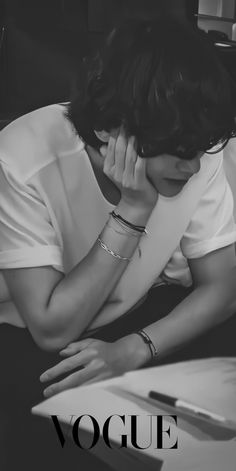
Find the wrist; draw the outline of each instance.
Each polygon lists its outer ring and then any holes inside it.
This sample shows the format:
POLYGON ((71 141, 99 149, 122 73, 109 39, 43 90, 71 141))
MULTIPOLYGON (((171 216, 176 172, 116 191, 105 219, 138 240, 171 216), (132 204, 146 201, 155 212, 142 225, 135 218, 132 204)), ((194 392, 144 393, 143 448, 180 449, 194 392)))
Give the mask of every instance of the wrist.
POLYGON ((122 356, 125 363, 125 367, 126 371, 139 368, 143 366, 151 360, 151 355, 150 350, 147 344, 143 341, 141 337, 135 333, 122 337, 122 338, 116 341, 117 346, 119 346, 119 351, 122 352, 122 356))
POLYGON ((145 205, 144 203, 140 204, 136 203, 129 203, 126 201, 121 199, 119 203, 116 208, 116 212, 120 214, 123 218, 129 221, 133 224, 139 225, 143 225, 145 226, 150 216, 153 209, 153 206, 145 205))
POLYGON ((141 329, 141 330, 136 331, 136 333, 143 341, 149 348, 152 360, 158 356, 159 356, 158 351, 156 347, 148 333, 147 334, 146 330, 141 329))

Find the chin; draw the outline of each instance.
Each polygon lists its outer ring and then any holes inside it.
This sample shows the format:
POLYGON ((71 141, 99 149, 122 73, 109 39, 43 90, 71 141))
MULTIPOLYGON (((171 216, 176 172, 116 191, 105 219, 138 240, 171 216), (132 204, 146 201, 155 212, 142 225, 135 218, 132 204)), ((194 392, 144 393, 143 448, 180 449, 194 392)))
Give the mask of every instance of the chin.
POLYGON ((185 185, 182 184, 184 183, 172 183, 168 185, 164 185, 159 188, 159 194, 160 194, 165 197, 173 197, 179 194, 183 189, 185 185))

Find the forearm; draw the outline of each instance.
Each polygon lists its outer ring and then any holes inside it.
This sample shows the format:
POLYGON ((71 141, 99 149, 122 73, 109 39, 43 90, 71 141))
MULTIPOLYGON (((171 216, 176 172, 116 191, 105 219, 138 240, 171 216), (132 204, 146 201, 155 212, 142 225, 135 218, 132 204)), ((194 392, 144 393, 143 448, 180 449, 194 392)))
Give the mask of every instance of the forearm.
POLYGON ((229 306, 224 288, 221 290, 219 285, 210 285, 197 288, 166 317, 158 321, 152 326, 148 326, 145 330, 154 338, 154 342, 158 349, 160 358, 165 356, 180 348, 198 336, 203 334, 207 331, 225 320, 229 315, 229 306))
MULTIPOLYGON (((124 260, 113 256, 101 247, 97 240, 94 245, 86 257, 67 275, 58 283, 52 291, 49 299, 44 309, 40 314, 40 321, 43 328, 43 333, 52 348, 54 344, 60 348, 75 339, 77 339, 94 317, 106 300, 109 295, 116 285, 123 272, 127 266, 129 260, 124 260)), ((139 239, 139 235, 131 236, 127 233, 121 234, 114 231, 114 221, 110 220, 109 225, 113 223, 113 228, 105 226, 101 234, 101 238, 109 249, 127 258, 131 258, 137 246, 139 239)), ((150 208, 126 208, 117 206, 116 211, 121 213, 127 219, 133 222, 134 224, 145 225, 150 213, 150 208)))
MULTIPOLYGON (((63 380, 50 385, 44 392, 47 397, 57 393, 68 387, 75 387, 93 379, 97 381, 132 370, 139 368, 149 362, 152 357, 151 350, 141 335, 134 332, 114 342, 106 342, 90 338, 85 339, 70 345, 62 352, 64 360, 50 369, 41 376, 41 381, 52 381, 65 372, 72 373, 67 379, 67 384, 63 380), (78 372, 73 371, 80 366, 78 372)), ((226 319, 231 314, 230 305, 235 297, 233 290, 235 283, 235 275, 233 271, 232 278, 221 282, 212 283, 207 286, 203 285, 195 290, 165 318, 148 326, 144 329, 155 345, 160 359, 169 353, 174 351, 198 335, 226 319)))
POLYGON ((136 226, 145 226, 156 203, 158 195, 156 189, 148 179, 146 173, 146 161, 137 155, 135 137, 131 136, 127 138, 122 125, 117 136, 110 136, 105 155, 96 153, 96 165, 106 176, 119 191, 120 199, 115 211, 128 223, 120 227, 121 220, 114 217, 119 230, 110 227, 106 224, 98 240, 98 233, 94 234, 94 244, 83 259, 65 276, 50 266, 41 266, 30 268, 12 269, 5 270, 5 275, 11 297, 35 340, 44 349, 60 349, 71 341, 76 340, 91 322, 115 287, 133 255, 142 232, 142 228, 136 226))
MULTIPOLYGON (((150 325, 146 326, 144 330, 151 338, 158 351, 158 358, 162 359, 180 348, 198 336, 203 334, 215 326, 229 318, 234 312, 232 306, 234 306, 236 297, 234 293, 235 280, 236 274, 232 270, 232 276, 223 281, 197 287, 194 291, 172 310, 170 314, 150 325)), ((144 359, 140 366, 150 359, 150 352, 147 346, 139 336, 132 334, 132 336, 126 336, 126 343, 133 342, 133 348, 144 350, 142 355, 144 359)))

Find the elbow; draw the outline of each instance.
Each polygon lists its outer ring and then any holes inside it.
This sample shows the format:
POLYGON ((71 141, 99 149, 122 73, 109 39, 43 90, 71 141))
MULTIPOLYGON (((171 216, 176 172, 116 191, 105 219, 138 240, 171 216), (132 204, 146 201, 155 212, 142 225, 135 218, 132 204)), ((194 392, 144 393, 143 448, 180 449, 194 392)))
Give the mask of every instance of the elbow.
POLYGON ((68 345, 65 343, 60 339, 50 338, 43 337, 45 338, 39 338, 35 339, 35 341, 38 347, 42 350, 46 352, 57 353, 68 345))
POLYGON ((58 352, 64 348, 70 343, 77 340, 82 333, 84 329, 83 328, 79 329, 77 325, 75 329, 74 323, 67 320, 58 318, 58 316, 51 312, 45 312, 40 311, 28 323, 28 328, 35 342, 40 349, 49 352, 58 352))
POLYGON ((41 332, 37 332, 31 333, 33 338, 36 344, 41 350, 54 353, 58 352, 67 346, 70 341, 69 341, 62 337, 58 336, 49 335, 41 332))
POLYGON ((67 329, 59 329, 58 326, 38 325, 37 326, 33 326, 30 330, 32 336, 36 344, 41 350, 49 352, 58 352, 67 346, 71 342, 75 339, 71 331, 67 331, 67 329))

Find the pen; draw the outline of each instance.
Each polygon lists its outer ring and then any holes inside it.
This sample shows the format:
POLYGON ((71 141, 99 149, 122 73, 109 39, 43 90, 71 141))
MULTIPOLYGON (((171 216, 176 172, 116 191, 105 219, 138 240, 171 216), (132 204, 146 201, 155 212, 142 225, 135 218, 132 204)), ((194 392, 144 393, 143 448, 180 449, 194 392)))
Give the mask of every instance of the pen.
POLYGON ((180 399, 167 395, 154 391, 150 391, 148 395, 150 399, 153 399, 157 401, 163 402, 163 403, 181 410, 185 412, 192 413, 200 417, 210 420, 212 420, 223 423, 226 423, 227 421, 224 417, 218 414, 216 414, 206 409, 197 406, 180 399))

